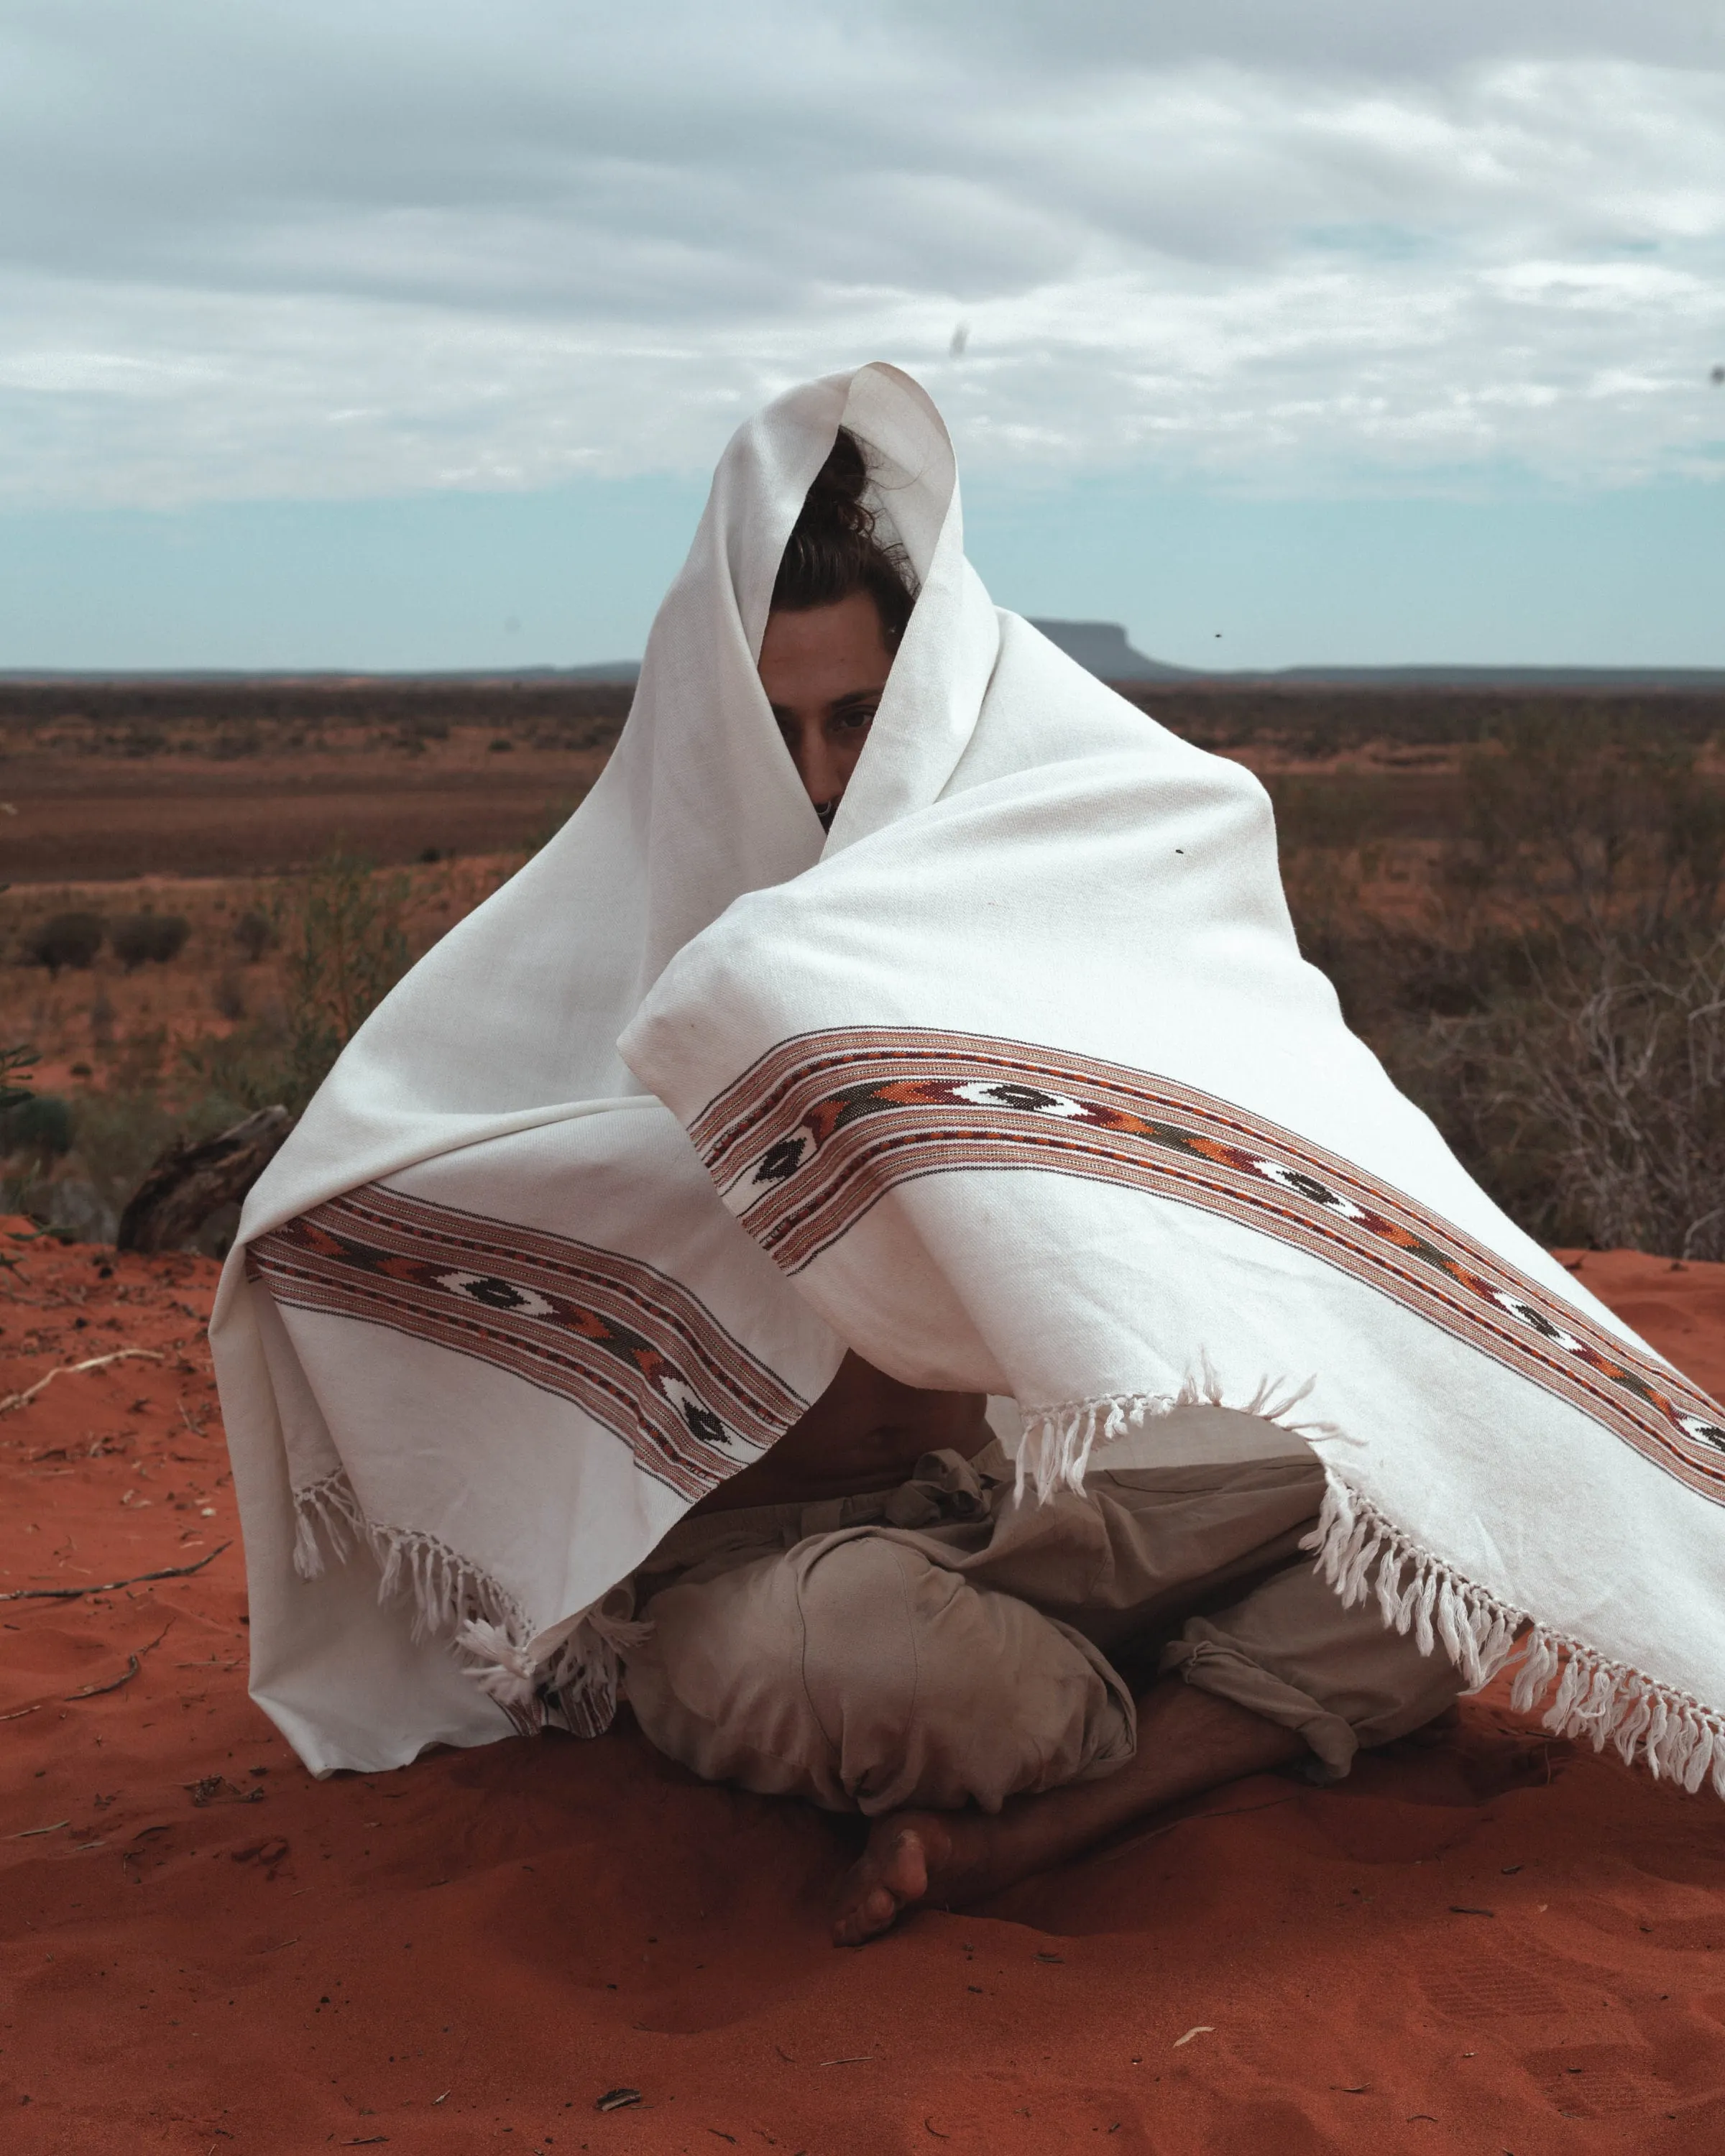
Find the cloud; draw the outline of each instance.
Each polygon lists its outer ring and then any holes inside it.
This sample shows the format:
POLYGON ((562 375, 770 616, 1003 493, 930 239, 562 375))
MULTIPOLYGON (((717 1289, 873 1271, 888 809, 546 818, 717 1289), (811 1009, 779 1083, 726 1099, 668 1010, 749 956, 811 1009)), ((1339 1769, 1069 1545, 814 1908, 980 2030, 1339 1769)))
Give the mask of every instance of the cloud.
POLYGON ((388 495, 448 487, 538 487, 581 473, 690 469, 710 461, 731 425, 786 382, 879 355, 922 374, 956 422, 970 467, 1069 472, 1132 466, 1237 488, 1435 486, 1513 464, 1555 484, 1596 484, 1725 470, 1725 398, 1707 378, 1725 344, 1725 32, 1689 2, 1384 5, 1384 0, 1230 0, 1145 9, 1134 0, 959 0, 850 11, 792 0, 639 8, 308 0, 13 0, 0 37, 0 500, 77 503, 388 495))

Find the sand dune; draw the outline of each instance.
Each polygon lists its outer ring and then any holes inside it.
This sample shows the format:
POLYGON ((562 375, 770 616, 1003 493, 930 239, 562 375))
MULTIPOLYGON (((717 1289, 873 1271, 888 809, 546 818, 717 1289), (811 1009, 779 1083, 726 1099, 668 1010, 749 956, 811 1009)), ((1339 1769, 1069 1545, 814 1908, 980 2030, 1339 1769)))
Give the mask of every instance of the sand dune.
MULTIPOLYGON (((972 1914, 925 1913, 860 1953, 825 1943, 824 1897, 855 1839, 844 1822, 694 1784, 624 1730, 591 1747, 558 1738, 429 1758, 398 1775, 309 1780, 246 1697, 244 1571, 203 1331, 215 1267, 32 1240, 1 1233, 0 1400, 78 1361, 146 1349, 54 1382, 0 1418, 0 1796, 5 2005, 0 2011, 0 2147, 22 2156, 160 2149, 204 2156, 387 2144, 397 2150, 783 2151, 783 2156, 1231 2152, 1706 2152, 1725 2145, 1725 1813, 1528 1728, 1492 1695, 1466 1704, 1458 1728, 1372 1759, 1333 1790, 1260 1777, 972 1914), (183 1576, 92 1593, 102 1583, 193 1565, 183 1576)), ((1725 1390, 1725 1269, 1617 1254, 1584 1259, 1584 1278, 1702 1382, 1725 1390)))

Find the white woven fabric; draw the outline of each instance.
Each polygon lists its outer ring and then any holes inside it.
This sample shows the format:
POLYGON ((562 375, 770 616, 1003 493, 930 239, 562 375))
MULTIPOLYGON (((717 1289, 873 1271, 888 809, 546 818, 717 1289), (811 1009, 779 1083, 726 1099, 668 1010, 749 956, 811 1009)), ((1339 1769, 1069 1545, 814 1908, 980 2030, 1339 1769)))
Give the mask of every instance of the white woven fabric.
POLYGON ((603 1600, 698 1495, 768 1445, 831 1378, 846 1343, 906 1382, 1012 1396, 1026 1417, 1020 1470, 1041 1487, 1080 1480, 1091 1450, 1194 1400, 1250 1409, 1303 1435, 1327 1463, 1331 1494, 1316 1555, 1337 1587, 1487 1676, 1522 1636, 1526 1697, 1557 1687, 1552 1726, 1609 1737, 1689 1783, 1725 1779, 1719 1554, 1725 1419, 1506 1219, 1343 1025, 1328 983, 1299 958, 1280 886, 1268 800, 1248 773, 1178 741, 991 603, 964 558, 953 456, 937 412, 906 377, 878 366, 795 390, 741 431, 726 454, 689 561, 655 624, 630 721, 600 783, 556 841, 428 956, 362 1029, 249 1204, 212 1328, 248 1547, 255 1696, 314 1768, 398 1764, 430 1742, 476 1743, 534 1722, 553 1697, 578 1728, 603 1727, 620 1647, 603 1600), (922 588, 870 741, 827 838, 778 737, 754 669, 779 554, 840 423, 870 445, 882 510, 922 588))

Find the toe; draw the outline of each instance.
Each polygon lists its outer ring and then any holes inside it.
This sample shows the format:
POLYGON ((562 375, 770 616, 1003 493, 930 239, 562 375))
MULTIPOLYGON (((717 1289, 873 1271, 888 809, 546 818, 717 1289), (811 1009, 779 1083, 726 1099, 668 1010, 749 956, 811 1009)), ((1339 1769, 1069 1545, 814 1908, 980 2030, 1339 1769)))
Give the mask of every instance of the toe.
POLYGON ((859 1945, 890 1928, 901 1907, 897 1899, 886 1887, 876 1883, 860 1891, 839 1912, 834 1926, 834 1943, 842 1945, 859 1945))
POLYGON ((913 1830, 901 1827, 872 1843, 845 1885, 833 1931, 835 1944, 857 1945, 888 1930, 906 1906, 922 1900, 928 1891, 928 1861, 920 1837, 913 1830))

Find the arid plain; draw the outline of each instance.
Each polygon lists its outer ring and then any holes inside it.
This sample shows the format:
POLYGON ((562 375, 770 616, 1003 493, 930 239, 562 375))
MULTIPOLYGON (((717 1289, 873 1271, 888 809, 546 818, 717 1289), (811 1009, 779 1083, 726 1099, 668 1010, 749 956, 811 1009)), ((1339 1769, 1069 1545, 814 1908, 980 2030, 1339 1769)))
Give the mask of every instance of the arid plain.
MULTIPOLYGON (((860 1953, 826 1944, 824 1900, 855 1837, 842 1821, 695 1784, 622 1727, 593 1746, 557 1738, 430 1757, 395 1776, 308 1779, 246 1696, 244 1570, 203 1329, 218 1268, 206 1255, 127 1255, 14 1213, 0 1231, 0 2118, 18 2156, 363 2148, 660 2152, 760 2148, 814 2156, 1116 2148, 1150 2156, 1373 2151, 1702 2153, 1725 2141, 1725 1832, 1718 1809, 1518 1721, 1497 1690, 1464 1705, 1456 1725, 1373 1758, 1332 1789, 1271 1776, 1236 1785, 973 1912, 926 1912, 860 1953)), ((596 775, 621 711, 597 690, 362 690, 331 685, 107 703, 58 687, 8 720, 0 774, 3 1041, 38 1047, 37 1089, 69 1103, 71 1151, 43 1162, 38 1196, 119 1127, 151 1143, 216 1067, 208 1043, 267 1042, 295 990, 295 905, 332 848, 368 856, 410 956, 508 875, 596 775), (85 965, 30 963, 29 939, 58 913, 99 915, 105 939, 85 965), (126 965, 113 927, 147 913, 187 924, 173 956, 126 965)), ((1473 995, 1460 918, 1476 711, 1157 699, 1188 730, 1255 762, 1278 793, 1301 934, 1333 937, 1348 996, 1403 1024, 1408 998, 1473 995)), ((1663 1250, 1565 1250, 1584 1280, 1701 1383, 1725 1392, 1725 1265, 1663 1250)), ((1671 708, 1669 732, 1712 786, 1715 711, 1671 708)))

